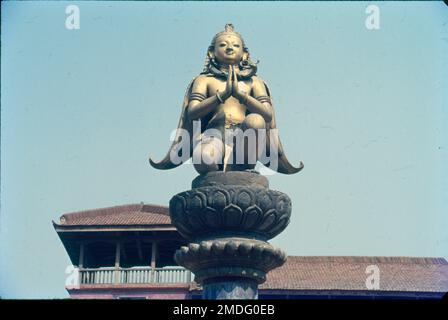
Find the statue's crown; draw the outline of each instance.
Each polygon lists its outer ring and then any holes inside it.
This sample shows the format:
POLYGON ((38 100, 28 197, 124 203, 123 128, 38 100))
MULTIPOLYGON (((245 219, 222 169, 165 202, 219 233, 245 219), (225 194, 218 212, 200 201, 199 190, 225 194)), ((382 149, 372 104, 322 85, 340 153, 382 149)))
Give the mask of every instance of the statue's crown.
POLYGON ((225 30, 220 32, 215 35, 212 41, 212 45, 214 45, 215 42, 218 37, 222 35, 228 34, 236 36, 240 38, 244 47, 244 41, 241 35, 238 33, 234 31, 234 25, 231 23, 227 23, 225 26, 225 30))

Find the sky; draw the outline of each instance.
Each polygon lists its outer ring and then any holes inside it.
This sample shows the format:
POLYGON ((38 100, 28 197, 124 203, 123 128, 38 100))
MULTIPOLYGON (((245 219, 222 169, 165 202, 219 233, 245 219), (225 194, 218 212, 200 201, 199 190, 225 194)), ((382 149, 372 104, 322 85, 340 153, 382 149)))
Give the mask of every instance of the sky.
POLYGON ((1 41, 1 204, 0 227, 0 296, 4 298, 66 298, 65 271, 70 261, 52 225, 63 213, 139 202, 166 205, 172 196, 190 188, 190 182, 197 174, 190 163, 169 171, 158 171, 148 165, 148 155, 160 160, 168 149, 170 134, 176 127, 185 90, 190 80, 202 71, 207 48, 213 36, 229 22, 242 34, 254 60, 259 60, 258 75, 267 82, 275 102, 277 123, 286 154, 292 163, 304 162, 305 168, 298 175, 269 175, 271 188, 287 193, 293 202, 291 221, 287 229, 271 241, 291 255, 448 257, 448 57, 448 7, 441 2, 346 2, 342 3, 248 2, 154 2, 2 2, 1 41), (72 3, 80 9, 80 29, 67 29, 65 9, 72 3), (366 29, 366 8, 370 3, 379 7, 380 29, 366 29))

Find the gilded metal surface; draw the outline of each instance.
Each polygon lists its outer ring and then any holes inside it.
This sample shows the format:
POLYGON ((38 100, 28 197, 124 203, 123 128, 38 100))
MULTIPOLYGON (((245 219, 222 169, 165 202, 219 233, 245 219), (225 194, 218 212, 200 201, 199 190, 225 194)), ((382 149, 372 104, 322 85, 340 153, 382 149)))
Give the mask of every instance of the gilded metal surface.
MULTIPOLYGON (((253 169, 262 152, 273 154, 272 149, 277 149, 278 159, 273 167, 271 161, 267 160, 262 163, 275 171, 286 174, 298 173, 304 167, 302 162, 297 168, 291 164, 285 154, 280 140, 277 135, 270 139, 270 131, 274 132, 276 128, 275 114, 271 95, 267 84, 256 75, 258 65, 252 61, 248 50, 241 35, 234 31, 233 25, 227 23, 225 30, 215 35, 208 49, 203 72, 192 80, 187 89, 184 99, 178 129, 183 129, 190 133, 191 147, 188 152, 190 159, 194 151, 193 147, 200 147, 201 159, 209 159, 210 161, 193 162, 196 170, 201 174, 212 171, 240 171, 253 169), (248 150, 241 166, 229 164, 229 157, 235 157, 235 150, 227 147, 223 140, 213 137, 203 141, 197 145, 193 144, 193 128, 192 121, 201 120, 202 131, 209 129, 215 129, 223 132, 227 129, 239 128, 243 131, 250 129, 266 129, 266 139, 259 141, 251 153, 255 153, 256 161, 249 161, 248 150)), ((150 164, 155 168, 164 170, 174 168, 187 160, 175 164, 170 157, 182 140, 181 136, 177 134, 167 154, 159 163, 150 159, 150 164)))

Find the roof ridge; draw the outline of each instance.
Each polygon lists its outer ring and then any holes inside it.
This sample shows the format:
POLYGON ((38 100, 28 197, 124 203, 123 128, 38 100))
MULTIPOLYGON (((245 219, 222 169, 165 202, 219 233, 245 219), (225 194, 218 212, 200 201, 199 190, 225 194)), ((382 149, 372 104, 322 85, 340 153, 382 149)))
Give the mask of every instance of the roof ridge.
POLYGON ((146 204, 141 203, 139 204, 129 204, 93 209, 85 210, 67 213, 63 214, 60 218, 60 222, 64 223, 78 219, 83 218, 92 218, 100 216, 107 216, 124 214, 128 214, 134 212, 150 213, 152 214, 169 215, 168 208, 163 206, 158 205, 146 204))
POLYGON ((448 262, 444 258, 440 257, 417 257, 395 256, 288 256, 288 259, 292 258, 294 260, 302 260, 299 262, 306 263, 321 263, 325 262, 330 263, 368 263, 391 264, 399 263, 402 264, 411 264, 432 265, 437 264, 444 265, 448 265, 448 262))
POLYGON ((166 206, 157 205, 153 204, 143 204, 141 210, 142 212, 146 212, 158 214, 169 215, 169 208, 166 206))

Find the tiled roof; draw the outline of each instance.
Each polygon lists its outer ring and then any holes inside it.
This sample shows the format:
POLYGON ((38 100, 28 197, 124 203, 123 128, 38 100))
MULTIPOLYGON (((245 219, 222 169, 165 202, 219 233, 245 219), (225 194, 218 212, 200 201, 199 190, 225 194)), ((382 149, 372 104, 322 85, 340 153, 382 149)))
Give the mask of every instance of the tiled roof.
POLYGON ((311 257, 289 256, 287 262, 281 267, 270 272, 265 283, 260 286, 261 289, 306 290, 367 290, 366 281, 371 272, 366 273, 366 268, 371 265, 379 266, 379 290, 384 291, 444 292, 448 292, 448 262, 442 258, 420 258, 398 257, 311 257))
POLYGON ((163 206, 143 204, 134 204, 130 205, 124 205, 69 213, 62 215, 60 219, 60 226, 97 226, 112 225, 116 226, 137 225, 171 225, 168 208, 163 206))
MULTIPOLYGON (((374 265, 378 266, 380 275, 379 291, 410 292, 448 292, 448 262, 442 258, 381 257, 311 256, 289 256, 287 261, 283 266, 268 273, 266 282, 259 286, 259 290, 323 291, 372 291, 366 287, 366 279, 371 273, 366 273, 367 266, 374 265)), ((201 286, 193 282, 189 290, 202 290, 201 286)))

